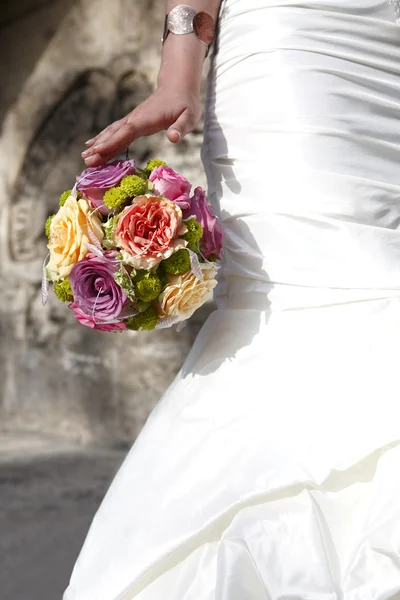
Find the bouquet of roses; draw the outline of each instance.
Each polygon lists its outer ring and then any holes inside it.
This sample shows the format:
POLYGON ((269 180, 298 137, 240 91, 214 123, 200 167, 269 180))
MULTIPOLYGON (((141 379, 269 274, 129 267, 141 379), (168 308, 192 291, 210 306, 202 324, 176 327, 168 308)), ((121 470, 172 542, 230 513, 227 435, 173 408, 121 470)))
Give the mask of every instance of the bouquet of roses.
POLYGON ((79 176, 73 190, 62 193, 58 212, 47 219, 45 229, 48 239, 49 259, 44 268, 43 285, 43 303, 47 300, 48 281, 53 282, 55 295, 62 301, 67 302, 81 324, 104 331, 127 330, 147 330, 166 327, 187 319, 209 299, 217 282, 215 277, 222 254, 222 228, 207 201, 203 188, 197 187, 191 196, 191 183, 160 160, 150 160, 144 169, 139 169, 133 160, 121 160, 96 168, 88 168, 79 176))

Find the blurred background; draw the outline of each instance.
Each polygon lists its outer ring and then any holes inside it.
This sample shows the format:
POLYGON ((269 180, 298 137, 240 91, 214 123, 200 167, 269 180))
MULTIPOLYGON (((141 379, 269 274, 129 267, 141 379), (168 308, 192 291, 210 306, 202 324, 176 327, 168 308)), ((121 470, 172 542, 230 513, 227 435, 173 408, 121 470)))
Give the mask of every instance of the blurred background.
MULTIPOLYGON (((55 212, 61 192, 72 187, 76 175, 85 167, 80 156, 85 140, 138 105, 154 89, 160 58, 160 40, 164 18, 164 0, 1 0, 0 17, 0 248, 0 600, 60 600, 93 515, 122 460, 158 400, 181 366, 197 333, 213 305, 202 308, 179 334, 172 330, 139 333, 109 334, 96 332, 78 325, 67 308, 51 294, 46 308, 41 305, 41 268, 47 253, 43 227, 46 217, 55 212)), ((168 142, 164 133, 135 141, 130 155, 140 164, 158 156, 187 177, 195 185, 206 185, 200 158, 202 124, 176 147, 168 142)))

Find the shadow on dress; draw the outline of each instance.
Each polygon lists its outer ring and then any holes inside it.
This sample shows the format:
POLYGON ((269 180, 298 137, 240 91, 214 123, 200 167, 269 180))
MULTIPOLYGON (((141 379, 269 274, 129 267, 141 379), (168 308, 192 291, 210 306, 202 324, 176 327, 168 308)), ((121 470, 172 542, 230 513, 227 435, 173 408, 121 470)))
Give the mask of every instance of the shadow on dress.
MULTIPOLYGON (((240 215, 231 214, 226 201, 222 210, 220 203, 224 193, 223 188, 228 188, 231 194, 240 195, 242 191, 242 184, 235 171, 235 159, 232 155, 222 127, 215 113, 215 79, 213 75, 213 64, 211 64, 207 85, 207 97, 205 109, 205 119, 204 138, 201 150, 201 156, 207 177, 208 189, 208 199, 220 219, 224 229, 224 260, 217 277, 219 282, 215 292, 217 308, 206 320, 181 370, 181 377, 197 375, 207 375, 217 370, 222 364, 233 360, 242 349, 250 345, 260 330, 260 326, 268 321, 270 313, 270 302, 267 295, 257 294, 257 308, 235 308, 230 305, 229 290, 229 281, 235 274, 233 266, 237 258, 245 257, 246 266, 253 275, 252 280, 263 282, 270 282, 268 274, 263 267, 263 255, 248 225, 240 215), (252 250, 247 254, 246 247, 252 250)), ((243 283, 250 281, 241 276, 243 283)), ((274 286, 270 283, 270 290, 274 286)))

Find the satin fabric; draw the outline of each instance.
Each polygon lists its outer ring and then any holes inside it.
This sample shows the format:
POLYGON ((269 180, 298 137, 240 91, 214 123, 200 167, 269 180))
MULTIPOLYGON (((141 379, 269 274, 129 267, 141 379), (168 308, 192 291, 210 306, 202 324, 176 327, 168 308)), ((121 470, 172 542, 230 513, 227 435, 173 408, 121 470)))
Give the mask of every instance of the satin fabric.
POLYGON ((207 172, 210 199, 220 213, 225 231, 225 265, 217 291, 218 310, 209 317, 182 369, 149 418, 111 486, 94 520, 63 600, 381 600, 400 599, 400 424, 399 415, 400 297, 400 30, 394 23, 392 7, 384 0, 321 0, 317 1, 227 0, 221 6, 220 29, 209 78, 202 157, 207 172))

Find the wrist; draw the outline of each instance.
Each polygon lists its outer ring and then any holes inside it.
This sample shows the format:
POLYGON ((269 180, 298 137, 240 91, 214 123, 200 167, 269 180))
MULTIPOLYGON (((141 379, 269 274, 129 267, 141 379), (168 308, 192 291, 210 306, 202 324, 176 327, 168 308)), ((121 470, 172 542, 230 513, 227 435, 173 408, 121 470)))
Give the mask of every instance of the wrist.
POLYGON ((200 92, 204 61, 207 52, 207 48, 197 37, 194 33, 183 35, 170 34, 163 45, 162 52, 162 59, 157 82, 159 86, 173 84, 179 84, 187 89, 200 92))

